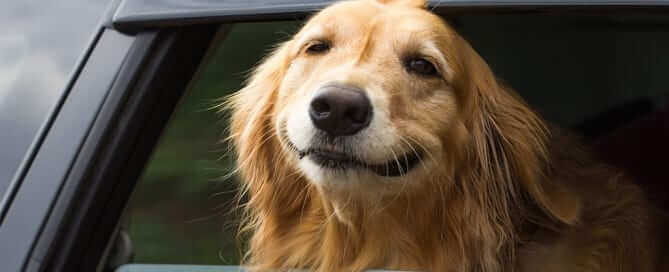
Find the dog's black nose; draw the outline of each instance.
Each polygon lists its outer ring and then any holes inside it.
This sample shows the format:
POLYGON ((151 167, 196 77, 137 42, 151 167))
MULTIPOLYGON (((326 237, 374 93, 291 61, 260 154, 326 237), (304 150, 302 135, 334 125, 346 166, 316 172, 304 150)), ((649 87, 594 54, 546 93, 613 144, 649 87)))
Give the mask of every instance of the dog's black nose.
POLYGON ((339 85, 329 85, 318 91, 321 92, 315 96, 311 102, 309 111, 311 119, 315 126, 332 136, 347 136, 355 134, 370 124, 372 117, 372 106, 366 94, 360 89, 355 87, 339 85))

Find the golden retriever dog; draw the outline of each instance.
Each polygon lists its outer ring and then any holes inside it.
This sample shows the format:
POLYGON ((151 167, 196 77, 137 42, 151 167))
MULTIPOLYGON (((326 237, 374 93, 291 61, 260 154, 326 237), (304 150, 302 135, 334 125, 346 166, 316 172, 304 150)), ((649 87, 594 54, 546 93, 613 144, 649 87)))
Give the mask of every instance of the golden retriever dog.
POLYGON ((484 60, 442 19, 426 10, 423 0, 354 0, 338 2, 314 15, 297 34, 276 48, 256 69, 246 86, 228 99, 226 107, 231 111, 231 135, 247 200, 244 227, 251 234, 246 262, 250 268, 261 271, 297 268, 318 271, 361 271, 372 269, 436 271, 655 271, 659 261, 656 216, 639 188, 618 171, 594 160, 568 135, 547 125, 514 91, 500 83, 484 60))

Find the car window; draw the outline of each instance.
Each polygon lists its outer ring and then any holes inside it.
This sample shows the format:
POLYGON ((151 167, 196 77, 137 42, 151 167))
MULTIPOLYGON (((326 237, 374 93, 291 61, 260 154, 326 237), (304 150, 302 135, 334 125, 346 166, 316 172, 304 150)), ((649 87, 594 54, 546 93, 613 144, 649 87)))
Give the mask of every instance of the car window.
MULTIPOLYGON (((666 109, 669 81, 663 74, 669 67, 669 56, 662 50, 669 47, 669 27, 658 27, 657 18, 614 16, 549 16, 508 14, 465 16, 447 18, 487 61, 498 76, 515 90, 548 121, 589 137, 605 135, 653 113, 666 109)), ((235 177, 226 177, 235 166, 226 144, 221 141, 225 136, 226 124, 225 116, 212 109, 222 97, 239 89, 249 70, 279 41, 287 39, 299 26, 301 22, 238 23, 232 27, 224 40, 215 46, 215 50, 176 111, 133 194, 128 211, 130 232, 135 248, 135 263, 235 265, 239 263, 244 241, 237 233, 237 216, 233 199, 237 189, 235 177)))

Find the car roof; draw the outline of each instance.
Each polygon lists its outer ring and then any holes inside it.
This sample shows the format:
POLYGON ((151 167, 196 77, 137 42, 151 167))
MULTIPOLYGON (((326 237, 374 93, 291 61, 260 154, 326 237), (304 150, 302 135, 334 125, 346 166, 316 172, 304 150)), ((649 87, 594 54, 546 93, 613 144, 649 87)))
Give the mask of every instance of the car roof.
MULTIPOLYGON (((123 0, 113 18, 113 23, 118 28, 149 27, 190 23, 201 21, 210 21, 214 18, 227 21, 250 21, 288 19, 294 19, 322 8, 336 1, 330 0, 212 0, 178 1, 130 0, 123 0)), ((583 8, 602 7, 650 7, 669 6, 669 0, 433 0, 428 3, 433 8, 439 8, 442 12, 455 11, 461 11, 465 9, 480 9, 517 8, 527 9, 557 7, 579 7, 583 8)))

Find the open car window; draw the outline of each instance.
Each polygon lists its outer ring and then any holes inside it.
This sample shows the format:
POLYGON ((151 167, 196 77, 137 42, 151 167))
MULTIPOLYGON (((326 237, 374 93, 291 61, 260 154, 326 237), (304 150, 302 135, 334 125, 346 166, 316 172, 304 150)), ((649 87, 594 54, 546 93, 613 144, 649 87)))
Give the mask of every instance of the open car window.
MULTIPOLYGON (((669 68, 669 55, 664 52, 669 46, 669 20, 663 17, 613 14, 560 14, 551 16, 509 13, 496 15, 462 15, 446 17, 487 61, 498 76, 513 88, 549 122, 571 129, 584 136, 602 155, 612 159, 612 163, 637 175, 649 174, 646 168, 639 168, 630 161, 637 159, 624 153, 610 154, 611 146, 621 144, 620 139, 633 141, 620 149, 639 150, 634 144, 649 138, 639 133, 631 134, 625 131, 660 113, 667 119, 667 101, 669 93, 669 78, 663 75, 669 68)), ((226 116, 215 109, 221 98, 239 89, 247 73, 277 42, 287 39, 300 25, 302 21, 226 24, 225 38, 212 45, 210 52, 174 113, 135 189, 126 212, 127 228, 135 252, 132 264, 239 265, 244 248, 244 237, 238 235, 239 215, 236 208, 237 179, 229 175, 234 167, 234 161, 225 142, 227 121, 226 116)), ((155 271, 149 266, 127 266, 119 271, 155 271)), ((662 189, 650 196, 661 206, 665 203, 662 189)), ((642 129, 648 133, 667 128, 650 123, 642 129)), ((651 181, 662 176, 646 175, 650 192, 655 188, 651 181)), ((658 146, 666 147, 666 143, 658 142, 658 146)))

